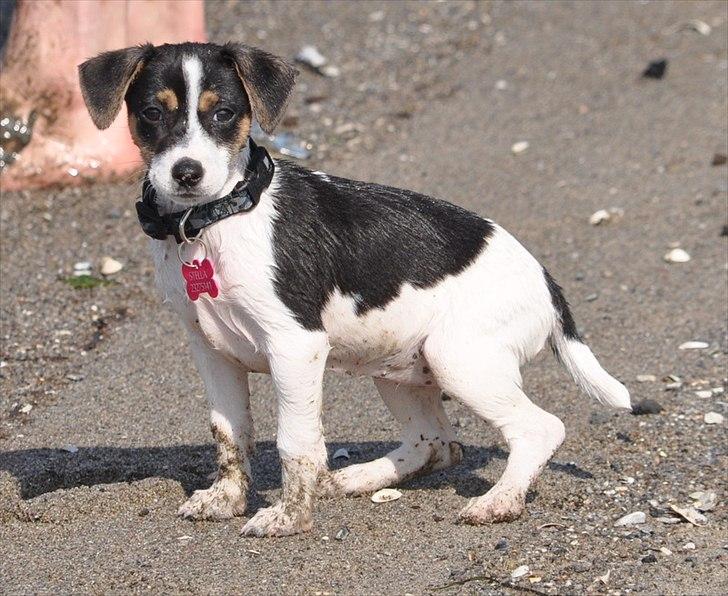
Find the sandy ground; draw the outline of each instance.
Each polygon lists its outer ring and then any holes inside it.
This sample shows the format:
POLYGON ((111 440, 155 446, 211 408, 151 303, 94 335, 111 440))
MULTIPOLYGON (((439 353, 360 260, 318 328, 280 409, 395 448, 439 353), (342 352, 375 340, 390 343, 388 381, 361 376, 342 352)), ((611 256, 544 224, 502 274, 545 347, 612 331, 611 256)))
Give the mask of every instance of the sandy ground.
MULTIPOLYGON (((466 447, 466 461, 456 468, 408 483, 399 501, 376 506, 367 497, 320 502, 312 534, 283 539, 246 539, 238 536, 242 521, 195 523, 178 520, 174 511, 192 489, 205 486, 215 464, 202 389, 178 326, 155 295, 146 242, 132 213, 138 183, 2 195, 2 354, 0 410, 0 592, 117 592, 351 594, 396 593, 583 593, 716 594, 728 592, 727 424, 705 424, 706 412, 728 415, 726 315, 726 165, 711 166, 714 153, 726 153, 728 5, 723 2, 355 4, 213 2, 207 7, 212 40, 240 39, 291 58, 303 44, 314 43, 342 72, 335 80, 304 71, 285 126, 313 144, 311 168, 411 188, 451 200, 493 218, 519 237, 564 286, 581 330, 605 366, 628 385, 636 401, 655 399, 664 409, 649 415, 615 414, 587 401, 545 351, 525 372, 525 388, 536 402, 565 420, 568 438, 529 496, 529 515, 511 524, 476 527, 455 525, 455 515, 469 497, 485 493, 503 470, 506 453, 498 435, 452 401, 445 403, 466 447), (126 265, 109 286, 75 290, 64 281, 77 261, 97 262, 107 254, 126 265), (719 501, 703 525, 663 523, 668 505, 689 506, 693 491, 716 491, 719 501), (587 221, 595 210, 612 207, 624 209, 624 218, 595 228, 587 221), (651 59, 670 59, 664 80, 641 80, 639 75, 651 59), (662 257, 677 242, 693 257, 687 264, 667 264, 662 257), (645 524, 614 528, 616 519, 635 510, 647 513, 645 524), (708 37, 679 26, 696 17, 713 27, 708 37), (705 341, 707 349, 679 350, 689 340, 705 341), (511 145, 528 140, 529 149, 513 156, 511 145), (670 390, 666 375, 680 376, 682 386, 670 390), (511 572, 523 564, 530 570, 512 581, 511 572), (637 382, 637 375, 655 375, 655 381, 637 382), (334 538, 343 526, 350 532, 342 541, 334 538)), ((369 381, 330 374, 325 387, 325 425, 330 452, 345 445, 356 463, 386 452, 397 438, 397 428, 369 381)), ((250 512, 274 500, 279 490, 273 395, 267 377, 255 376, 252 386, 258 441, 250 512)))

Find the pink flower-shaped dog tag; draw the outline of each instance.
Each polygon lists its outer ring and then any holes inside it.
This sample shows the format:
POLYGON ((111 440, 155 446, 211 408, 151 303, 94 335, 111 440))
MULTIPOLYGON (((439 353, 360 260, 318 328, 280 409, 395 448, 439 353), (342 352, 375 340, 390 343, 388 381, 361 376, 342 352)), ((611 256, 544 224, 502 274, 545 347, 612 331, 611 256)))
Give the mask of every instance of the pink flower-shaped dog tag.
POLYGON ((212 298, 218 297, 218 288, 214 278, 214 272, 212 264, 206 257, 201 263, 197 260, 193 260, 192 265, 182 264, 182 274, 186 281, 186 289, 188 297, 193 301, 197 300, 201 294, 206 293, 212 298))

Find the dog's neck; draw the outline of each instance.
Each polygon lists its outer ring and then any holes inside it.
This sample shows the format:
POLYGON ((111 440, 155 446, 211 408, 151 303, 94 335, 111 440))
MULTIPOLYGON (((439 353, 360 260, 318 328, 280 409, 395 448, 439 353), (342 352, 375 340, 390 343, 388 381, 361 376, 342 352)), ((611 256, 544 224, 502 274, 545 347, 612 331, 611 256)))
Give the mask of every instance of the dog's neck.
POLYGON ((213 196, 208 197, 198 203, 191 204, 178 202, 173 195, 167 195, 159 189, 155 187, 156 195, 156 203, 160 216, 185 210, 198 204, 210 202, 225 196, 229 194, 240 180, 244 178, 246 169, 250 159, 250 144, 249 140, 244 149, 238 153, 231 164, 230 174, 220 191, 213 196))

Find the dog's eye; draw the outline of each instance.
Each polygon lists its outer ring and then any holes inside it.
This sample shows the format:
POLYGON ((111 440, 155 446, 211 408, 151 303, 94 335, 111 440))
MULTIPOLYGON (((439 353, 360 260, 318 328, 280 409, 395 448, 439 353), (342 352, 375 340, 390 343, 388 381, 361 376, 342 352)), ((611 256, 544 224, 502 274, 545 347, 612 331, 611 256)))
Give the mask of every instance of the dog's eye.
POLYGON ((158 122, 161 117, 161 110, 157 108, 153 107, 149 107, 142 111, 142 115, 143 115, 145 119, 151 122, 158 122))
POLYGON ((222 123, 228 122, 232 119, 235 114, 232 110, 225 108, 221 108, 215 112, 213 117, 214 121, 222 123))

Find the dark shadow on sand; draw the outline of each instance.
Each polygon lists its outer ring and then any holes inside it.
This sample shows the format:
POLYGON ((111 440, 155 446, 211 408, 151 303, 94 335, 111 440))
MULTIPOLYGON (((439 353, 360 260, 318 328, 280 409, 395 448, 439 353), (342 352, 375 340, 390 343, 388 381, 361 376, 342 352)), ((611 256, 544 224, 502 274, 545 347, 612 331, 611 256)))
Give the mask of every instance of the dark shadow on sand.
MULTIPOLYGON (((22 499, 28 499, 60 489, 135 481, 155 477, 167 478, 179 482, 188 494, 197 489, 209 486, 209 475, 215 471, 215 447, 211 444, 162 447, 121 448, 117 447, 80 447, 75 454, 59 449, 34 449, 0 452, 0 471, 7 471, 18 481, 22 499)), ((465 455, 463 463, 450 469, 406 482, 404 486, 411 488, 436 488, 446 485, 454 486, 459 496, 470 497, 484 494, 493 484, 472 473, 496 459, 505 461, 507 453, 497 446, 489 447, 465 446, 465 455)), ((254 490, 266 490, 280 487, 280 464, 275 444, 269 441, 257 442, 253 463, 254 490)), ((349 461, 339 459, 331 462, 331 468, 336 469, 355 463, 362 463, 381 456, 397 446, 394 442, 335 443, 326 444, 330 455, 340 448, 346 448, 351 456, 349 461)), ((552 471, 581 479, 594 478, 591 473, 574 465, 551 462, 548 467, 552 471)))

